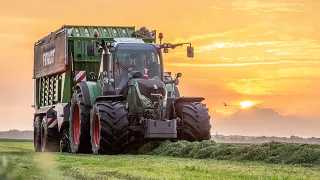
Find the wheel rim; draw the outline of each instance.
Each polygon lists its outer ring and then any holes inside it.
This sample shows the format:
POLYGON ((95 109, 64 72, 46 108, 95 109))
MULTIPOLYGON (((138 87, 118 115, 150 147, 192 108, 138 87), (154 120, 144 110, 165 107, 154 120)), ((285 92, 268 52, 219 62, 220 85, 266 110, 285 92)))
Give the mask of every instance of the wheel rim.
POLYGON ((74 126, 73 131, 74 140, 75 144, 78 144, 79 143, 80 129, 80 114, 79 107, 77 104, 75 107, 73 122, 74 126))
POLYGON ((96 147, 100 146, 99 145, 100 137, 100 122, 97 114, 95 115, 94 126, 94 142, 96 147))
POLYGON ((45 135, 44 131, 44 127, 42 127, 41 134, 41 145, 43 153, 45 149, 45 140, 44 135, 45 135))

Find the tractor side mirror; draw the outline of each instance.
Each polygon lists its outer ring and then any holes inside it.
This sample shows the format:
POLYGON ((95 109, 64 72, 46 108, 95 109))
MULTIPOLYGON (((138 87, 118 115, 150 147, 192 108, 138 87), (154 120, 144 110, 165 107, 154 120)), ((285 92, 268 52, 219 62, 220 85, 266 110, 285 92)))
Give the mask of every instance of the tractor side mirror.
POLYGON ((182 73, 178 73, 177 72, 176 77, 174 80, 174 84, 177 85, 179 84, 179 80, 178 77, 179 79, 182 75, 182 73))
POLYGON ((93 43, 91 43, 87 45, 87 55, 90 56, 95 56, 95 44, 93 43))
POLYGON ((187 49, 187 57, 192 58, 194 57, 194 48, 190 46, 188 46, 187 49))

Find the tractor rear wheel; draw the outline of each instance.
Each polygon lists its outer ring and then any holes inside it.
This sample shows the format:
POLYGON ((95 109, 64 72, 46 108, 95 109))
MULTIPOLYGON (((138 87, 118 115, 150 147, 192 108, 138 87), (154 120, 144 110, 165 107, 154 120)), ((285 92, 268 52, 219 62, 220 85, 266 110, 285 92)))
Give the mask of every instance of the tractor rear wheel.
POLYGON ((198 102, 183 102, 185 103, 180 103, 178 104, 177 113, 178 117, 182 120, 178 123, 178 127, 182 128, 178 131, 178 138, 182 140, 193 141, 198 141, 207 140, 211 138, 210 131, 211 127, 210 122, 210 116, 206 107, 206 105, 198 102))
POLYGON ((116 102, 106 101, 102 100, 97 102, 94 106, 92 110, 91 119, 91 138, 92 150, 94 154, 119 154, 125 152, 126 146, 129 140, 129 123, 127 115, 127 111, 124 103, 120 102, 116 102))
POLYGON ((34 121, 34 151, 37 152, 41 152, 41 123, 42 125, 41 121, 41 118, 38 116, 37 116, 34 121))
POLYGON ((42 152, 58 152, 59 150, 59 137, 58 129, 56 128, 48 128, 47 118, 48 117, 44 116, 41 127, 42 127, 41 132, 41 146, 42 152))
POLYGON ((70 148, 72 153, 90 153, 91 151, 90 134, 90 107, 84 105, 83 99, 83 95, 80 89, 78 89, 74 91, 73 96, 71 101, 71 105, 69 130, 70 148))

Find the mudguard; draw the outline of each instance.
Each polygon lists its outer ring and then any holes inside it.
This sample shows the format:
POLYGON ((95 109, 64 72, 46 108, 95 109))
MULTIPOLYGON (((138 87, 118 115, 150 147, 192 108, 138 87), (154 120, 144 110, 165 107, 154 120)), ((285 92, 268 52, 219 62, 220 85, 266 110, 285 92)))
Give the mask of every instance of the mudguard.
POLYGON ((57 104, 54 105, 38 109, 35 113, 35 115, 39 116, 41 115, 42 117, 45 116, 47 117, 46 120, 47 125, 48 123, 48 128, 58 128, 58 124, 57 111, 55 108, 55 107, 57 104))
POLYGON ((176 103, 189 102, 201 102, 206 99, 202 97, 191 96, 189 97, 185 96, 181 96, 183 97, 168 97, 167 102, 167 107, 170 107, 173 103, 178 104, 176 103))
POLYGON ((87 82, 83 81, 79 83, 78 83, 75 88, 76 89, 80 89, 82 94, 83 101, 86 106, 91 106, 90 95, 89 88, 87 84, 87 82))
POLYGON ((122 101, 124 100, 124 96, 120 95, 110 95, 108 96, 100 96, 96 97, 95 101, 94 103, 101 100, 112 101, 122 101))
POLYGON ((85 105, 88 106, 93 106, 94 103, 97 97, 102 95, 102 93, 101 86, 96 82, 87 81, 83 81, 79 83, 78 83, 76 87, 76 88, 80 88, 81 91, 83 95, 83 100, 85 105))
POLYGON ((180 97, 175 100, 175 105, 176 103, 185 102, 201 102, 206 99, 203 97, 191 96, 189 97, 183 96, 181 97, 180 97))
POLYGON ((167 117, 172 117, 173 109, 175 109, 179 108, 179 103, 188 102, 201 102, 206 99, 202 97, 191 96, 189 97, 183 96, 181 97, 168 97, 167 102, 166 108, 167 110, 167 117))

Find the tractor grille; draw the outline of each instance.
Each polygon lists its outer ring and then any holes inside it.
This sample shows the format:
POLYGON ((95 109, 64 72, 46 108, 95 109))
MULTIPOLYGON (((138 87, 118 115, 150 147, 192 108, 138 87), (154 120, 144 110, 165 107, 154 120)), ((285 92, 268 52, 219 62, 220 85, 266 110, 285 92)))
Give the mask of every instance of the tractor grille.
POLYGON ((154 102, 158 100, 158 98, 157 96, 153 96, 150 94, 162 94, 164 97, 165 93, 165 87, 162 81, 156 80, 139 80, 138 83, 139 89, 141 94, 149 98, 154 102), (154 85, 156 85, 158 89, 154 89, 154 85))

